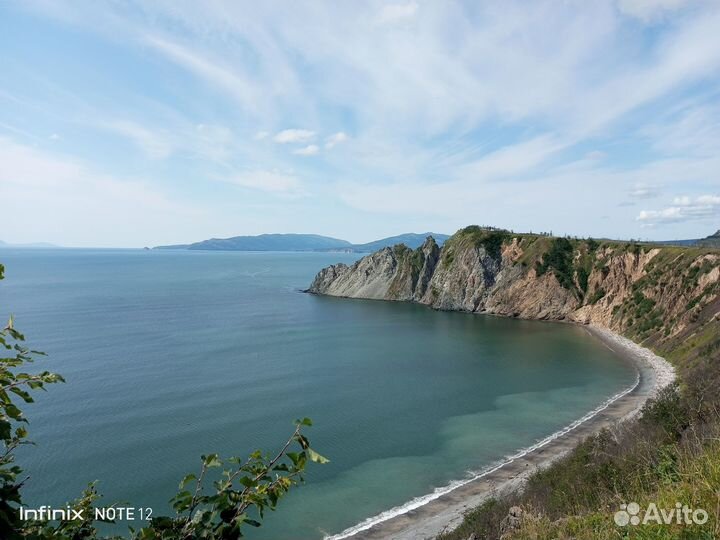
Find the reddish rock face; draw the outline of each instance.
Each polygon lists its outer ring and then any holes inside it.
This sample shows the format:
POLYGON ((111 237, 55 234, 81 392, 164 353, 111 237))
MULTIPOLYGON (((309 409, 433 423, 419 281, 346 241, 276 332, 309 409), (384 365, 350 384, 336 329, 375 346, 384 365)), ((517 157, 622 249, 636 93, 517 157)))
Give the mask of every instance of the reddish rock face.
POLYGON ((707 323, 717 323, 720 306, 720 252, 712 249, 642 246, 616 242, 565 241, 567 260, 562 273, 544 263, 549 248, 556 239, 526 235, 504 235, 500 250, 475 236, 469 240, 460 231, 440 249, 431 237, 416 251, 401 245, 383 249, 359 260, 351 266, 335 265, 321 270, 308 290, 313 293, 347 297, 419 302, 437 309, 479 312, 532 319, 567 320, 606 327, 642 341, 649 341, 655 344, 672 339, 707 323))

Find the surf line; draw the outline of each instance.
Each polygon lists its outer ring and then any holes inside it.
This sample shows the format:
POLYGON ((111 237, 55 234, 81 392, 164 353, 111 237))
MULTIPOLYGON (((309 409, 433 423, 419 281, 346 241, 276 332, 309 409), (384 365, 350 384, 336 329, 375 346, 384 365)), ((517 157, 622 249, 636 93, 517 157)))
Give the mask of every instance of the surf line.
POLYGON ((492 465, 476 473, 472 473, 468 478, 453 481, 445 486, 437 488, 431 493, 417 497, 406 503, 364 520, 356 525, 350 527, 335 535, 325 535, 322 540, 344 540, 400 515, 404 514, 421 507, 463 486, 489 475, 523 457, 541 448, 572 431, 599 414, 619 399, 627 395, 637 389, 641 381, 640 373, 638 369, 634 384, 614 395, 580 418, 532 445, 522 449, 498 463, 492 465))

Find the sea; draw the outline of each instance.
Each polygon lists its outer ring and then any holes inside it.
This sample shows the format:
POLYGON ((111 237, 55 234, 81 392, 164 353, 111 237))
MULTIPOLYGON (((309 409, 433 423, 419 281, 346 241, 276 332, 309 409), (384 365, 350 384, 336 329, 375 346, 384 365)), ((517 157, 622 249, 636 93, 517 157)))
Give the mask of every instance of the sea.
MULTIPOLYGON (((295 418, 310 417, 314 425, 304 430, 313 448, 331 462, 309 465, 304 483, 292 489, 273 512, 266 512, 262 527, 244 531, 247 538, 266 540, 310 540, 351 533, 358 525, 403 512, 564 428, 635 382, 635 370, 579 326, 440 311, 414 304, 324 297, 303 293, 319 270, 332 263, 352 264, 360 255, 339 253, 235 252, 98 249, 0 249, 7 276, 0 283, 0 317, 12 315, 31 347, 45 352, 33 368, 60 372, 67 381, 36 393, 36 403, 23 405, 33 446, 23 447, 16 458, 29 477, 23 489, 26 506, 62 506, 95 480, 103 504, 152 509, 153 516, 173 515, 169 502, 184 475, 200 471, 200 455, 245 456, 256 449, 276 453, 293 430, 295 418)), ((119 521, 108 530, 119 535, 144 523, 119 521)))

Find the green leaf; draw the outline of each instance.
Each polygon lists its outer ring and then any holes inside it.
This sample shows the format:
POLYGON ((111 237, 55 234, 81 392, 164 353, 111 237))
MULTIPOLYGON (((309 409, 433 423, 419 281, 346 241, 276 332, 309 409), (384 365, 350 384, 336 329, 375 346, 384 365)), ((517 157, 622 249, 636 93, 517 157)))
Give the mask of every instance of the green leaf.
POLYGON ((27 403, 31 403, 34 402, 33 398, 31 397, 29 393, 17 387, 12 387, 14 388, 10 388, 10 391, 17 395, 24 401, 27 403))
POLYGON ((324 464, 329 463, 329 459, 319 454, 310 448, 307 448, 306 453, 307 451, 308 456, 312 461, 320 464, 324 464))
POLYGON ((186 475, 182 480, 179 485, 179 489, 184 489, 186 485, 197 478, 196 475, 191 473, 191 474, 186 475))
POLYGON ((204 465, 208 468, 219 467, 223 464, 222 463, 219 458, 218 454, 211 454, 207 456, 203 456, 204 465))
POLYGON ((6 414, 11 418, 15 420, 19 420, 22 416, 22 412, 14 405, 8 402, 4 407, 6 414))
POLYGON ((242 476, 238 481, 243 485, 248 488, 253 488, 256 484, 256 482, 252 479, 246 476, 242 476))
POLYGON ((180 491, 175 497, 172 504, 173 507, 176 511, 181 512, 188 509, 192 501, 192 495, 187 491, 180 491))

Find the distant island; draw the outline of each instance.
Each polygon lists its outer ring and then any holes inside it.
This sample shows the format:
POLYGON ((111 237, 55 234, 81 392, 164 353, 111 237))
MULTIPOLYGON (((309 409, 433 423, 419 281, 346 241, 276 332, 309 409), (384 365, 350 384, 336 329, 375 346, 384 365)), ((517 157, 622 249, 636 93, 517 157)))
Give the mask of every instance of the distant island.
POLYGON ((61 247, 50 243, 44 242, 27 243, 15 244, 8 243, 0 240, 0 248, 56 248, 61 247))
POLYGON ((353 244, 345 240, 313 234, 265 234, 254 236, 239 236, 228 238, 214 238, 194 243, 162 246, 158 246, 152 249, 175 250, 237 251, 309 251, 332 252, 349 252, 370 253, 386 247, 398 244, 403 244, 413 249, 420 247, 428 236, 432 236, 438 244, 442 245, 449 235, 430 232, 424 233, 407 233, 362 244, 353 244))

